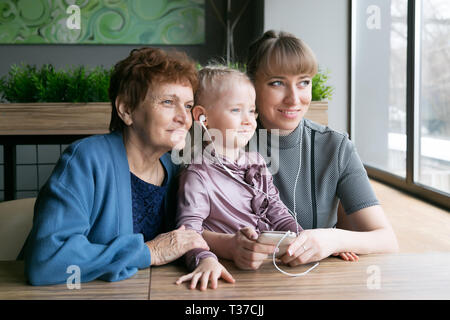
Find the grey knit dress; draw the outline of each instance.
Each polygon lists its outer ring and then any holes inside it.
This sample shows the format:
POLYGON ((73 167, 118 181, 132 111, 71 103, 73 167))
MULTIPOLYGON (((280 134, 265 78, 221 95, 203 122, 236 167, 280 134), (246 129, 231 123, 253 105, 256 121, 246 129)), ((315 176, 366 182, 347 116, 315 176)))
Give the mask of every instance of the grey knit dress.
POLYGON ((271 134, 267 134, 267 143, 261 143, 259 136, 263 128, 260 122, 253 138, 258 140, 257 144, 258 150, 265 159, 269 169, 273 175, 275 185, 279 190, 281 199, 290 210, 294 213, 294 186, 297 179, 295 191, 295 210, 298 222, 304 229, 323 228, 333 228, 337 222, 337 208, 340 199, 347 215, 364 208, 379 204, 368 178, 367 173, 356 151, 354 144, 349 140, 348 135, 336 131, 307 119, 303 119, 295 130, 287 136, 278 136, 279 139, 272 139, 271 134), (297 178, 299 163, 300 171, 297 178))

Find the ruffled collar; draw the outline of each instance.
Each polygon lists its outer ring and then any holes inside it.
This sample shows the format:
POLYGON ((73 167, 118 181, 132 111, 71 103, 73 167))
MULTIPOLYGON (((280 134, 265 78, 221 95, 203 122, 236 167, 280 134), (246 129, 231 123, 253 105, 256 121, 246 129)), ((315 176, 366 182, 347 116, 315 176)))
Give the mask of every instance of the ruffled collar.
POLYGON ((258 231, 269 230, 273 230, 272 225, 266 214, 268 210, 269 200, 264 193, 255 189, 264 190, 267 192, 267 186, 264 180, 264 175, 268 175, 268 170, 263 160, 259 160, 258 154, 246 152, 244 150, 240 150, 239 157, 234 161, 224 156, 218 155, 221 163, 217 160, 215 150, 209 149, 212 151, 204 153, 204 161, 206 161, 218 171, 226 175, 229 175, 228 169, 236 179, 240 180, 253 187, 253 196, 250 203, 253 212, 257 217, 257 224, 256 228, 258 231))
POLYGON ((243 178, 245 182, 253 186, 260 185, 262 177, 266 168, 266 166, 258 160, 257 154, 251 154, 241 149, 238 157, 235 161, 223 155, 219 155, 212 148, 210 152, 204 152, 204 160, 217 169, 221 171, 226 171, 223 167, 225 167, 233 173, 238 175, 243 178))

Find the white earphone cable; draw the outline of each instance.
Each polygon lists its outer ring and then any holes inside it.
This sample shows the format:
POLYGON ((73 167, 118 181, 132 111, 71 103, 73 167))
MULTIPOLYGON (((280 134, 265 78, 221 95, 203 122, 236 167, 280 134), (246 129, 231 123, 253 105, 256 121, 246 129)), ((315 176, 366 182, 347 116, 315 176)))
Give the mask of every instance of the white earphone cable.
MULTIPOLYGON (((296 207, 296 200, 295 202, 296 194, 296 189, 299 175, 301 168, 301 158, 302 140, 300 136, 301 131, 299 129, 300 144, 299 165, 295 181, 294 188, 293 198, 294 204, 294 213, 286 206, 289 212, 294 216, 296 223, 296 235, 298 236, 299 234, 297 218, 296 207)), ((262 190, 255 187, 246 183, 235 177, 231 171, 224 165, 220 159, 217 155, 215 158, 218 160, 221 165, 227 172, 230 176, 239 182, 256 190, 262 193, 270 198, 277 198, 267 194, 267 193, 262 190)), ((301 273, 296 274, 292 274, 284 271, 279 268, 276 263, 275 260, 276 253, 274 252, 272 255, 272 260, 274 265, 277 270, 286 275, 294 277, 301 276, 305 275, 319 265, 319 262, 316 262, 315 265, 310 268, 306 271, 301 273)), ((203 122, 205 119, 203 115, 202 115, 199 122, 204 129, 212 143, 213 147, 215 151, 217 150, 213 140, 206 127, 203 122)), ((276 252, 282 242, 288 234, 286 233, 280 240, 277 245, 275 250, 276 252)))

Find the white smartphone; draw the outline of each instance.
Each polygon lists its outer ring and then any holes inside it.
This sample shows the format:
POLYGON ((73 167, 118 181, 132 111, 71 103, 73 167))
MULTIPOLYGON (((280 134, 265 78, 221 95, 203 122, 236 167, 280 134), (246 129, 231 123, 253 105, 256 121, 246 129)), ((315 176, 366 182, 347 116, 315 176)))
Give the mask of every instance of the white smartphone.
POLYGON ((289 231, 262 231, 257 240, 257 242, 264 244, 277 245, 280 240, 287 234, 286 236, 280 244, 279 248, 279 252, 276 255, 277 258, 283 256, 286 252, 289 245, 295 240, 296 236, 297 235, 293 232, 289 231))

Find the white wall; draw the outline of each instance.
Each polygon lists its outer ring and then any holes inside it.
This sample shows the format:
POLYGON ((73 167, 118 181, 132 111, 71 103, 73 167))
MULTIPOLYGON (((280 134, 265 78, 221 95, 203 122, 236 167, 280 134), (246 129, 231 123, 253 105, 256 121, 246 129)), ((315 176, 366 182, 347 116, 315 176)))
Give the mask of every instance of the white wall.
POLYGON ((271 29, 286 31, 292 33, 306 42, 316 54, 320 67, 329 68, 331 73, 329 83, 335 88, 335 92, 329 104, 329 126, 336 130, 343 132, 348 132, 347 119, 350 100, 348 95, 349 77, 349 67, 348 58, 350 54, 349 50, 350 32, 349 0, 265 0, 264 31, 271 29))

